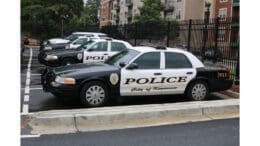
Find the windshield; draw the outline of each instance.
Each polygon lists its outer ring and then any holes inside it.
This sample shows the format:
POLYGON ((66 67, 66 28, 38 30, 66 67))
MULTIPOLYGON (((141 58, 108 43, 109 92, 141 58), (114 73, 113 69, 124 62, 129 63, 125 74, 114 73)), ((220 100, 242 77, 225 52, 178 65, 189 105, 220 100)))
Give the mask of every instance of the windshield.
POLYGON ((78 50, 89 48, 89 46, 90 46, 96 42, 92 40, 91 40, 89 41, 88 41, 79 46, 77 49, 78 50))
POLYGON ((119 66, 117 67, 121 66, 118 64, 121 62, 127 63, 125 64, 130 63, 128 62, 134 58, 134 57, 140 53, 140 52, 130 49, 125 49, 127 50, 124 50, 113 56, 105 61, 105 63, 112 65, 119 66))
POLYGON ((64 38, 67 40, 70 40, 71 42, 75 40, 80 36, 84 36, 84 34, 72 34, 64 38))

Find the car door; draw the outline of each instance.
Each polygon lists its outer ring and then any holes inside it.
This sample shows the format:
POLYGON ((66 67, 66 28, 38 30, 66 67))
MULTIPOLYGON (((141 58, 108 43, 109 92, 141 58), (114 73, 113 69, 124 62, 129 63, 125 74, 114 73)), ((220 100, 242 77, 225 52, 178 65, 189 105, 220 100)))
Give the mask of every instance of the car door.
POLYGON ((163 65, 164 71, 163 75, 166 79, 166 83, 165 81, 164 86, 165 89, 163 90, 165 94, 183 94, 188 84, 196 75, 196 70, 197 69, 193 68, 192 64, 187 57, 183 53, 169 52, 165 52, 164 54, 163 52, 163 57, 164 61, 163 65))
POLYGON ((112 42, 114 41, 110 42, 111 44, 109 48, 109 54, 108 52, 109 56, 110 57, 123 50, 127 48, 126 47, 123 43, 119 42, 112 42))
POLYGON ((149 52, 141 55, 130 64, 134 63, 138 65, 138 68, 134 69, 128 69, 127 65, 126 67, 121 69, 120 93, 121 96, 127 96, 146 95, 154 95, 161 94, 155 89, 158 87, 162 86, 162 82, 159 81, 161 76, 162 70, 160 69, 161 67, 161 53, 159 52, 149 52))
POLYGON ((103 62, 107 59, 109 55, 108 52, 108 48, 109 46, 107 41, 100 41, 102 42, 98 42, 89 47, 88 49, 84 51, 84 59, 83 63, 101 62, 103 62))

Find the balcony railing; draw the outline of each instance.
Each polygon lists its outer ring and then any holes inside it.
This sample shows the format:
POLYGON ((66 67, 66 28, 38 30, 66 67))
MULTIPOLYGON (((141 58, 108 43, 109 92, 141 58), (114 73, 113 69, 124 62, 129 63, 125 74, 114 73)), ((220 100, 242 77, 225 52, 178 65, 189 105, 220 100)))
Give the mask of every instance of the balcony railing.
POLYGON ((131 18, 132 16, 132 12, 125 12, 125 17, 127 18, 131 18))
POLYGON ((118 10, 119 8, 119 7, 116 3, 113 7, 114 10, 118 10))
POLYGON ((165 12, 174 11, 174 4, 172 0, 170 0, 166 2, 165 7, 165 11, 167 11, 165 12))

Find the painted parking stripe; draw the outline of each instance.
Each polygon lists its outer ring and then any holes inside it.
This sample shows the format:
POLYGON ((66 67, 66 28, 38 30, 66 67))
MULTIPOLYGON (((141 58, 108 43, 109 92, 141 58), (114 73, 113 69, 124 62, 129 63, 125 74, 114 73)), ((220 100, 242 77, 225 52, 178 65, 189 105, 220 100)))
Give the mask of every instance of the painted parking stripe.
POLYGON ((38 138, 42 135, 36 134, 38 135, 21 135, 21 138, 38 138))
MULTIPOLYGON (((40 87, 38 88, 29 88, 29 90, 42 90, 44 88, 40 87)), ((22 88, 20 89, 25 90, 27 88, 22 88)))
POLYGON ((30 77, 31 73, 30 69, 31 71, 31 67, 33 52, 31 47, 30 50, 30 56, 27 67, 26 81, 26 85, 24 93, 25 95, 24 94, 23 108, 22 113, 27 114, 29 113, 29 99, 30 95, 29 97, 30 89, 30 77))
POLYGON ((24 95, 24 102, 29 102, 29 95, 24 95))

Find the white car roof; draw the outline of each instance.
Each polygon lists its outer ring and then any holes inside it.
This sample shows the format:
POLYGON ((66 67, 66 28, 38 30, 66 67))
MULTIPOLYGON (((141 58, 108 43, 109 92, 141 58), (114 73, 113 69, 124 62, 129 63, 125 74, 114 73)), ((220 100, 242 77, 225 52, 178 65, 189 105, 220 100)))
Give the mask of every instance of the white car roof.
POLYGON ((101 39, 103 38, 96 40, 96 42, 106 41, 119 42, 125 44, 127 48, 132 48, 133 46, 127 42, 125 41, 114 39, 108 38, 110 39, 101 39))
POLYGON ((74 32, 71 34, 87 34, 100 35, 108 35, 103 33, 97 32, 74 32))
POLYGON ((181 53, 185 55, 185 56, 189 58, 189 59, 193 65, 193 66, 197 68, 202 67, 204 67, 204 64, 195 56, 191 53, 187 51, 176 48, 172 48, 166 47, 166 49, 157 49, 152 47, 146 46, 138 46, 130 48, 137 51, 138 51, 142 53, 151 52, 157 51, 160 52, 170 52, 181 53))

